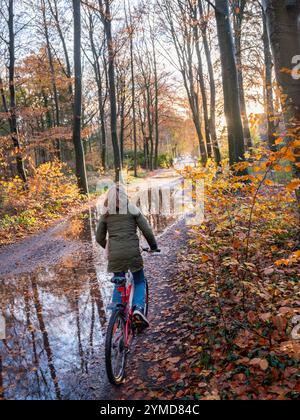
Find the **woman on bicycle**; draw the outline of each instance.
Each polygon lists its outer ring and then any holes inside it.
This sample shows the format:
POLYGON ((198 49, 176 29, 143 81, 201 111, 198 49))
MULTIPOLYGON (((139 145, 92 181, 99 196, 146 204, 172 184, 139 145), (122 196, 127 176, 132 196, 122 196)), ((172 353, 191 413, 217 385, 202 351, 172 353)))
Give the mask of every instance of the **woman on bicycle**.
MULTIPOLYGON (((157 251, 157 244, 152 230, 146 219, 137 207, 129 203, 128 197, 124 188, 122 185, 114 185, 108 192, 107 197, 104 203, 104 210, 97 229, 96 240, 102 247, 108 251, 108 272, 114 273, 114 276, 124 276, 129 269, 132 272, 134 280, 133 312, 134 320, 142 324, 145 329, 149 324, 144 311, 145 307, 146 283, 143 268, 143 261, 140 250, 139 239, 137 233, 137 228, 140 229, 147 241, 152 251, 157 251)), ((116 284, 113 295, 113 306, 123 302, 116 284)))

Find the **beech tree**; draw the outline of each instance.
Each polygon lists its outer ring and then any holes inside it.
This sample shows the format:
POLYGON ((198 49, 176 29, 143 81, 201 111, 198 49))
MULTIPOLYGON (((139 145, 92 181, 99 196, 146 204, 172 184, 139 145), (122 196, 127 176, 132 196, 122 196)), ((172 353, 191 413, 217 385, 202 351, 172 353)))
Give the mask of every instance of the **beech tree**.
POLYGON ((262 7, 263 31, 263 43, 264 53, 265 75, 264 85, 265 93, 265 110, 267 122, 267 128, 268 142, 269 146, 273 151, 275 148, 275 135, 274 137, 275 129, 275 122, 274 101, 273 92, 272 69, 273 65, 269 39, 265 12, 262 7))
POLYGON ((83 194, 88 194, 88 187, 86 173, 85 160, 83 147, 81 137, 82 104, 82 77, 81 54, 81 4, 80 0, 73 0, 74 30, 74 72, 75 78, 74 101, 74 110, 73 133, 73 141, 75 153, 76 169, 76 174, 79 188, 83 194))
POLYGON ((247 113, 245 97, 244 88, 243 66, 242 59, 242 44, 241 40, 242 36, 242 27, 245 16, 245 11, 246 7, 249 2, 246 0, 235 0, 232 2, 233 18, 234 37, 235 51, 236 63, 238 82, 239 91, 240 107, 243 125, 244 136, 245 146, 249 148, 253 147, 252 142, 247 113))
POLYGON ((9 101, 7 101, 4 89, 4 82, 0 75, 0 89, 3 109, 8 118, 10 136, 15 150, 17 172, 20 178, 25 182, 27 181, 27 177, 22 154, 22 149, 18 131, 17 112, 16 86, 15 83, 15 64, 16 60, 15 51, 15 37, 14 14, 14 0, 9 0, 7 4, 7 18, 8 40, 5 40, 8 47, 8 67, 9 101))
POLYGON ((230 166, 244 159, 244 155, 245 149, 244 144, 243 127, 241 117, 241 113, 239 95, 239 89, 232 32, 229 13, 228 0, 215 0, 215 13, 221 60, 223 85, 224 103, 224 110, 227 123, 229 156, 230 166))
POLYGON ((199 93, 197 83, 197 77, 194 70, 193 59, 193 48, 195 40, 192 27, 190 24, 188 11, 189 9, 189 5, 179 0, 175 2, 168 0, 161 1, 161 8, 164 15, 164 20, 166 28, 170 35, 174 45, 178 61, 178 69, 182 76, 183 82, 189 102, 196 131, 199 143, 199 147, 202 164, 205 166, 207 161, 207 151, 202 131, 200 113, 199 93))
POLYGON ((117 114, 116 91, 115 64, 115 55, 114 42, 112 34, 112 27, 111 23, 112 17, 111 18, 110 0, 99 0, 99 8, 104 28, 106 38, 108 55, 108 74, 109 86, 110 108, 111 135, 114 154, 114 158, 115 176, 117 181, 119 180, 121 168, 121 157, 118 137, 117 128, 117 114))
POLYGON ((208 24, 208 20, 207 16, 209 15, 211 5, 208 2, 206 11, 205 9, 205 4, 203 4, 203 0, 198 0, 198 4, 200 21, 200 28, 202 36, 204 51, 207 64, 208 73, 209 77, 210 101, 210 115, 209 122, 210 132, 213 148, 216 164, 219 165, 221 161, 221 155, 219 146, 217 138, 216 127, 216 88, 214 71, 212 63, 211 50, 209 46, 207 31, 208 24))
POLYGON ((95 16, 90 8, 87 8, 88 20, 88 38, 92 54, 92 59, 87 55, 88 60, 91 62, 95 78, 97 89, 98 106, 100 130, 100 147, 101 167, 105 170, 107 166, 106 156, 107 154, 107 141, 106 116, 105 107, 108 94, 106 80, 105 44, 104 33, 103 35, 103 39, 100 40, 96 24, 99 18, 98 14, 95 16))
POLYGON ((132 15, 131 13, 130 2, 128 2, 129 21, 127 16, 126 5, 125 8, 126 27, 129 39, 130 47, 130 60, 131 82, 131 100, 132 102, 131 107, 132 117, 133 131, 132 131, 134 147, 134 176, 137 177, 137 128, 136 97, 136 90, 135 83, 136 85, 135 74, 134 49, 134 45, 133 40, 135 33, 136 29, 133 23, 132 15))
MULTIPOLYGON (((299 54, 300 48, 300 29, 299 25, 300 13, 300 2, 297 0, 264 0, 263 4, 266 15, 268 32, 273 54, 275 70, 277 81, 281 91, 282 108, 284 113, 286 126, 296 134, 300 133, 300 79, 296 66, 300 60, 299 54)), ((299 148, 295 150, 296 161, 294 167, 294 173, 297 178, 300 178, 300 152, 299 148)), ((296 189, 296 194, 300 205, 300 190, 296 189)))

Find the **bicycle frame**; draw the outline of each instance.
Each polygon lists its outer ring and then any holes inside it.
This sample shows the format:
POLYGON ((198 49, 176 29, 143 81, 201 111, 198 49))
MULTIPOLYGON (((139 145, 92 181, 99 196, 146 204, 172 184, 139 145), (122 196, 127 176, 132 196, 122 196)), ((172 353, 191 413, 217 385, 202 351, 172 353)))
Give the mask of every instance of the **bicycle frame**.
POLYGON ((132 273, 129 271, 125 274, 126 282, 122 285, 117 288, 121 296, 122 300, 122 304, 124 308, 123 310, 126 323, 125 324, 125 345, 127 349, 129 349, 130 343, 130 339, 132 328, 132 318, 133 312, 132 303, 134 291, 134 282, 132 273))

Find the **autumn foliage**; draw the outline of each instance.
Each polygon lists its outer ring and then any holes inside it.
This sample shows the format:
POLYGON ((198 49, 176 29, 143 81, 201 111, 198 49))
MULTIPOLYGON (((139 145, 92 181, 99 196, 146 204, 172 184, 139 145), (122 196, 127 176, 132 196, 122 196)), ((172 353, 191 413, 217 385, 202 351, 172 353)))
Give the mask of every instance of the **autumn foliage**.
MULTIPOLYGON (((295 323, 296 315, 300 312, 297 297, 297 285, 299 281, 300 256, 297 237, 299 219, 295 202, 295 191, 299 186, 299 180, 287 178, 285 174, 291 171, 290 164, 295 161, 295 151, 299 140, 292 137, 277 153, 261 149, 248 161, 235 165, 235 173, 224 166, 222 174, 217 175, 213 165, 206 169, 186 169, 184 175, 195 180, 205 179, 205 222, 200 226, 194 226, 189 233, 188 252, 182 252, 177 287, 180 297, 177 310, 189 314, 185 322, 191 330, 190 341, 185 360, 181 365, 181 370, 189 373, 188 388, 178 391, 178 397, 192 397, 208 399, 293 399, 299 396, 297 377, 300 349, 295 323), (241 177, 234 174, 246 168, 250 174, 241 177)), ((278 139, 278 145, 284 139, 278 139)))
POLYGON ((56 219, 71 212, 72 208, 80 203, 82 199, 79 193, 75 178, 70 172, 65 164, 56 161, 43 164, 38 167, 33 176, 29 178, 28 185, 24 189, 24 184, 18 176, 8 182, 4 179, 0 180, 1 199, 0 208, 0 244, 15 242, 18 239, 23 237, 27 234, 44 228, 56 219))

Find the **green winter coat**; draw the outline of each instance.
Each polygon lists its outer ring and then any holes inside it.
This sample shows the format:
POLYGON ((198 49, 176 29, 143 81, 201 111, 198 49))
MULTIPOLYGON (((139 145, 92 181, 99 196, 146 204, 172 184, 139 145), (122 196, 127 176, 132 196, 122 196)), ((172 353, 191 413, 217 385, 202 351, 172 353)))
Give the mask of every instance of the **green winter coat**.
POLYGON ((129 205, 129 210, 127 214, 114 214, 102 215, 97 229, 96 238, 97 242, 105 249, 107 242, 106 238, 108 232, 108 272, 117 273, 127 271, 129 268, 133 273, 143 268, 143 261, 140 250, 139 239, 137 233, 137 228, 139 228, 145 237, 151 249, 157 249, 157 244, 151 228, 147 220, 137 207, 129 205))

